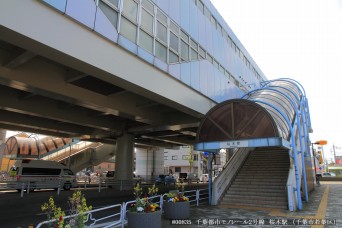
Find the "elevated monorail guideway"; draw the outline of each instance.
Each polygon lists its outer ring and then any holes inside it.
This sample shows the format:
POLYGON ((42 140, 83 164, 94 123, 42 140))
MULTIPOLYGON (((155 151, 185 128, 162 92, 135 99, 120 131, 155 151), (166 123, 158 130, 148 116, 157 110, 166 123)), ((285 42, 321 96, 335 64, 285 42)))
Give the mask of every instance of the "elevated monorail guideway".
MULTIPOLYGON (((294 167, 289 176, 293 175, 293 184, 295 181, 295 186, 292 192, 296 192, 295 203, 299 209, 302 209, 301 192, 302 187, 306 197, 306 201, 308 201, 308 194, 306 170, 311 170, 305 166, 311 165, 310 159, 311 159, 308 146, 310 141, 308 134, 312 132, 308 104, 303 87, 297 81, 290 79, 284 78, 261 83, 261 87, 247 93, 240 99, 227 100, 215 106, 204 116, 198 129, 197 138, 197 142, 194 146, 195 150, 217 153, 220 149, 241 148, 277 147, 289 150, 289 155, 293 160, 294 167)), ((290 189, 288 195, 292 194, 290 189)))

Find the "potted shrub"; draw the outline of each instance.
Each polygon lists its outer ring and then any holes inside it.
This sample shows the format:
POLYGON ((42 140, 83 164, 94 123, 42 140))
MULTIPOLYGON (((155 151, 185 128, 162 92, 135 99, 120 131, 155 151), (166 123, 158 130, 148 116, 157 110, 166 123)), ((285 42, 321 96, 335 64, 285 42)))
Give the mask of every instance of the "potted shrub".
POLYGON ((179 185, 177 185, 178 189, 177 191, 170 191, 166 196, 166 201, 163 205, 164 216, 168 219, 188 219, 190 216, 190 205, 189 198, 185 197, 184 194, 184 185, 182 185, 181 190, 180 192, 179 189, 179 185))
POLYGON ((136 203, 131 205, 126 215, 128 223, 128 228, 161 228, 161 215, 162 213, 158 203, 154 203, 149 197, 157 195, 158 189, 154 185, 150 188, 148 188, 148 195, 142 198, 142 188, 138 182, 133 191, 136 198, 136 203))

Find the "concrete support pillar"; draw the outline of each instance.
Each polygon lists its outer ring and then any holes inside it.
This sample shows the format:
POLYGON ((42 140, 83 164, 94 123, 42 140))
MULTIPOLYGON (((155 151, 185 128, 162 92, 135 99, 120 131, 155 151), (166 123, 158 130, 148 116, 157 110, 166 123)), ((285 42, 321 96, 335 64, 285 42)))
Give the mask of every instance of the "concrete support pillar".
POLYGON ((116 165, 115 172, 115 180, 132 180, 133 178, 133 163, 134 155, 133 157, 134 151, 134 136, 130 134, 124 133, 123 136, 117 139, 116 148, 116 162, 115 167, 116 165))
POLYGON ((5 141, 6 139, 6 135, 7 131, 3 129, 0 129, 0 146, 1 144, 7 142, 5 141))
POLYGON ((6 167, 2 164, 3 153, 5 148, 6 139, 6 135, 7 131, 3 129, 0 129, 0 171, 8 171, 4 168, 6 167))

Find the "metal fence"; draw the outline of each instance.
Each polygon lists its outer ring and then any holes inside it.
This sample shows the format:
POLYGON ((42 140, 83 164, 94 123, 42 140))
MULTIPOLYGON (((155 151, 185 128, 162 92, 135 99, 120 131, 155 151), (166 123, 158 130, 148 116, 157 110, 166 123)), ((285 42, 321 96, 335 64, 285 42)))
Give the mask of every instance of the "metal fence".
MULTIPOLYGON (((135 199, 134 201, 130 201, 119 204, 114 205, 92 210, 81 214, 76 214, 63 217, 65 221, 69 222, 73 219, 78 216, 86 216, 85 227, 97 228, 98 227, 104 228, 115 227, 123 227, 127 223, 126 214, 129 209, 131 205, 136 203, 135 199)), ((184 195, 189 198, 190 206, 198 206, 201 204, 208 204, 208 189, 200 189, 196 190, 184 191, 184 195)), ((154 202, 159 203, 160 207, 163 208, 164 199, 166 194, 150 197, 148 198, 154 202)), ((36 226, 36 228, 45 227, 50 227, 51 224, 57 222, 57 218, 53 220, 43 221, 36 226)))
POLYGON ((59 177, 55 178, 53 178, 50 180, 47 179, 35 180, 20 181, 12 179, 0 181, 0 190, 15 190, 19 192, 21 197, 24 197, 24 193, 28 194, 36 189, 53 189, 57 190, 57 194, 59 195, 61 190, 64 186, 64 182, 65 183, 70 180, 65 178, 59 177))

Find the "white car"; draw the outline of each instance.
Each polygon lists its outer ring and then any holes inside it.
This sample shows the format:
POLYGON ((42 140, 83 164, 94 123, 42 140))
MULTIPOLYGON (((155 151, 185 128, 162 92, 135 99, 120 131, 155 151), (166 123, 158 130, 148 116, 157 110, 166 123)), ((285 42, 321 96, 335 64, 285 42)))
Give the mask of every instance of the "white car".
POLYGON ((336 177, 336 174, 334 173, 329 172, 325 172, 324 174, 323 172, 323 177, 336 177))

